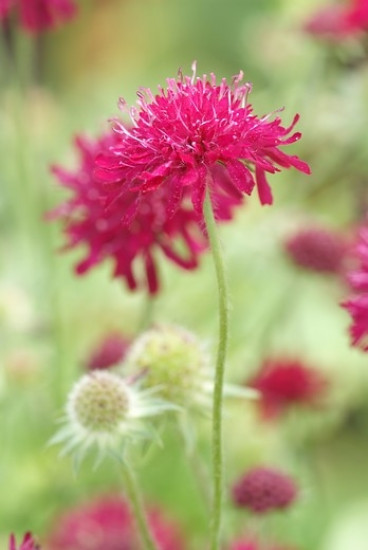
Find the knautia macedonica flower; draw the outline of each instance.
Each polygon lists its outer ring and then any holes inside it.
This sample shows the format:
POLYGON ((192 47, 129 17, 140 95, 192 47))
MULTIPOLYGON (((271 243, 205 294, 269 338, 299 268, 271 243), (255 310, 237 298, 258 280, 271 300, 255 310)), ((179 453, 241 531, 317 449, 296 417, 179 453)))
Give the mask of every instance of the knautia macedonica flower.
POLYGON ((77 382, 69 395, 66 410, 66 416, 64 425, 56 435, 52 438, 51 443, 65 443, 61 454, 73 453, 78 463, 90 449, 97 448, 99 460, 109 453, 123 458, 123 452, 126 444, 135 438, 150 437, 148 429, 144 429, 139 421, 144 418, 154 416, 174 407, 153 396, 154 390, 142 391, 129 384, 120 376, 107 371, 95 370, 89 374, 85 375, 77 382))
POLYGON ((352 289, 356 293, 351 298, 347 300, 341 305, 349 311, 352 318, 352 324, 350 328, 350 332, 352 341, 352 345, 361 347, 364 351, 368 351, 368 259, 368 227, 365 226, 360 229, 358 241, 354 251, 359 265, 348 274, 348 280, 352 289))
MULTIPOLYGON (((83 243, 87 245, 89 250, 87 256, 76 265, 76 273, 82 275, 97 264, 108 258, 112 258, 115 263, 114 276, 124 278, 129 288, 133 290, 140 286, 147 286, 151 295, 159 290, 159 283, 155 257, 156 251, 160 249, 166 257, 180 267, 189 270, 197 268, 199 255, 206 247, 207 243, 202 231, 202 224, 190 206, 182 203, 170 220, 167 214, 167 203, 171 191, 161 187, 154 192, 142 196, 139 206, 135 206, 135 197, 134 193, 117 194, 115 190, 97 181, 94 174, 94 163, 96 155, 104 151, 106 152, 118 145, 122 139, 119 135, 111 131, 97 140, 88 140, 82 137, 76 138, 75 142, 80 158, 80 164, 76 172, 70 172, 60 167, 53 167, 53 172, 62 184, 73 192, 73 196, 59 207, 49 214, 49 218, 63 218, 68 242, 67 247, 72 248, 83 243), (135 220, 128 224, 123 222, 134 205, 135 220), (138 270, 143 267, 144 275, 138 270)), ((222 199, 218 193, 217 198, 219 205, 217 215, 219 220, 231 219, 231 207, 241 202, 241 196, 234 191, 230 198, 222 199)), ((223 173, 224 185, 230 185, 223 173)))
POLYGON ((368 0, 346 0, 345 5, 342 3, 328 5, 323 7, 314 14, 311 17, 306 23, 304 27, 306 31, 313 35, 332 41, 337 41, 368 31, 368 0))
POLYGON ((17 12, 21 26, 29 32, 36 33, 52 28, 70 19, 75 15, 76 7, 74 0, 0 0, 0 19, 3 19, 13 14, 13 12, 17 12))
MULTIPOLYGON (((111 495, 99 496, 85 504, 80 505, 67 511, 55 521, 55 526, 47 538, 47 549, 53 550, 142 550, 142 545, 136 529, 136 525, 126 501, 119 495, 111 495)), ((185 540, 180 528, 175 522, 167 518, 165 513, 157 507, 149 507, 147 512, 149 524, 159 550, 185 550, 185 540)))
POLYGON ((285 243, 285 249, 288 255, 295 265, 306 270, 327 274, 337 274, 341 271, 347 250, 347 245, 344 238, 339 234, 323 228, 315 227, 307 227, 301 229, 289 237, 285 243))
MULTIPOLYGON (((265 116, 259 117, 253 114, 252 107, 247 101, 251 84, 242 84, 243 72, 234 77, 231 86, 224 78, 218 85, 215 75, 196 77, 194 63, 192 76, 184 76, 180 73, 178 79, 168 78, 166 89, 159 87, 158 95, 154 95, 150 89, 141 89, 138 93, 138 108, 132 107, 130 111, 132 126, 128 128, 117 121, 114 129, 122 139, 98 157, 96 174, 101 181, 115 186, 117 196, 128 194, 135 197, 133 207, 125 214, 128 221, 139 211, 139 206, 149 193, 164 188, 167 192, 166 210, 170 216, 180 207, 183 199, 189 194, 196 212, 201 217, 205 192, 209 190, 214 207, 225 197, 237 193, 250 195, 256 184, 262 205, 272 203, 272 196, 266 175, 292 166, 305 173, 310 173, 308 165, 296 156, 287 154, 279 148, 298 141, 302 134, 292 132, 298 118, 297 114, 289 127, 283 127, 280 117, 265 116)), ((125 102, 121 100, 121 109, 126 110, 125 102)))
MULTIPOLYGON (((159 325, 147 331, 133 342, 126 359, 127 365, 131 372, 142 372, 142 386, 146 388, 157 388, 164 399, 181 407, 186 410, 196 406, 210 406, 213 387, 213 375, 210 363, 210 357, 203 345, 194 334, 181 327, 173 325, 159 325)), ((244 397, 255 397, 255 392, 234 386, 225 385, 225 395, 238 395, 244 397)))
POLYGON ((262 514, 277 510, 282 510, 288 508, 295 500, 297 496, 297 487, 293 479, 279 470, 273 468, 259 467, 255 467, 244 474, 241 478, 237 480, 232 489, 232 499, 235 506, 242 508, 246 508, 256 514, 262 514))
POLYGON ((16 540, 14 535, 10 536, 9 546, 9 550, 40 550, 40 546, 36 543, 31 533, 27 532, 24 536, 22 541, 19 547, 16 543, 16 540))
POLYGON ((259 399, 256 401, 260 408, 262 415, 265 419, 272 419, 287 411, 294 406, 307 406, 311 407, 319 405, 325 396, 328 385, 327 379, 318 371, 309 367, 299 360, 285 358, 275 359, 266 359, 259 370, 248 384, 259 391, 259 399))
POLYGON ((130 345, 130 340, 118 333, 112 333, 105 336, 91 351, 85 362, 85 366, 88 370, 103 369, 109 368, 122 362, 127 352, 130 345))

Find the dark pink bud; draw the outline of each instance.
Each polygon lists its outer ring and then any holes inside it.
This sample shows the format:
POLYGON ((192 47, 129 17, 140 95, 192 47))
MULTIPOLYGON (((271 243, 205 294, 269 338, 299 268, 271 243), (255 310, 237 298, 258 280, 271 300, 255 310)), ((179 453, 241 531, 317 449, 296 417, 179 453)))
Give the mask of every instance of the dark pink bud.
POLYGON ((256 514, 263 514, 275 510, 280 510, 288 508, 294 501, 297 495, 297 488, 294 482, 290 477, 275 469, 262 467, 256 467, 249 471, 234 484, 232 491, 232 499, 235 506, 242 508, 247 508, 256 514))
POLYGON ((341 270, 343 261, 347 250, 347 246, 345 240, 337 233, 321 228, 307 228, 301 230, 289 237, 285 244, 285 248, 291 260, 299 267, 308 270, 329 274, 337 273, 341 270))
POLYGON ((123 360, 130 345, 130 341, 118 334, 110 334, 103 339, 91 352, 85 364, 88 370, 101 369, 108 368, 119 363, 123 360))

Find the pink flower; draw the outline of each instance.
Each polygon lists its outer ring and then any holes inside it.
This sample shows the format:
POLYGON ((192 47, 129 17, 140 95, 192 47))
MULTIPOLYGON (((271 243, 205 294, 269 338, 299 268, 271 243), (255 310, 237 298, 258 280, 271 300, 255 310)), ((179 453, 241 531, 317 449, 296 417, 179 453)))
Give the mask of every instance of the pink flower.
POLYGON ((294 482, 290 477, 275 469, 260 467, 256 467, 250 470, 237 481, 232 488, 232 498, 233 502, 237 507, 244 508, 249 508, 254 514, 263 514, 273 510, 287 508, 295 501, 297 494, 297 488, 294 482))
POLYGON ((103 369, 113 366, 121 362, 125 356, 130 344, 129 340, 117 333, 113 333, 106 336, 91 352, 86 362, 86 366, 88 370, 103 369))
POLYGON ((27 532, 24 536, 20 546, 17 546, 16 543, 15 536, 13 535, 10 536, 9 546, 9 550, 38 550, 41 548, 36 543, 33 538, 31 534, 32 533, 27 532))
MULTIPOLYGON (((86 504, 70 510, 57 520, 54 530, 49 535, 47 548, 51 550, 107 550, 140 550, 141 546, 139 537, 127 503, 120 496, 110 495, 112 496, 99 497, 86 504)), ((184 550, 185 546, 181 532, 175 523, 167 520, 159 509, 150 509, 149 516, 149 521, 159 549, 164 550, 184 550)))
POLYGON ((73 0, 0 0, 0 18, 4 18, 11 14, 13 10, 18 12, 21 24, 23 28, 30 32, 36 33, 42 31, 52 28, 63 22, 67 21, 73 17, 76 11, 76 7, 73 0))
POLYGON ((346 2, 346 5, 333 5, 325 6, 311 17, 304 26, 305 30, 311 34, 332 40, 340 40, 352 35, 355 35, 368 30, 368 0, 351 0, 346 2))
MULTIPOLYGON (((94 158, 99 152, 108 150, 120 141, 119 136, 111 132, 93 142, 79 136, 75 141, 81 160, 77 172, 70 172, 56 166, 52 170, 63 186, 68 187, 74 195, 48 216, 52 218, 59 217, 63 219, 68 240, 68 249, 83 243, 88 246, 87 256, 76 265, 76 272, 81 275, 107 258, 112 258, 115 262, 114 276, 124 278, 131 291, 145 284, 152 295, 160 289, 155 258, 155 251, 159 249, 172 261, 188 271, 197 267, 199 254, 206 248, 206 240, 198 224, 198 218, 191 208, 183 204, 177 210, 175 215, 169 219, 166 214, 166 206, 168 190, 163 187, 143 196, 136 211, 135 219, 128 224, 123 223, 123 219, 131 209, 134 198, 134 193, 118 194, 108 186, 101 185, 94 177, 94 158), (145 275, 144 279, 137 269, 137 259, 142 265, 145 275)), ((230 207, 228 202, 219 212, 220 219, 227 219, 230 215, 229 211, 230 207)), ((234 197, 233 202, 239 201, 239 197, 234 197)))
POLYGON ((247 384, 255 388, 260 392, 259 406, 263 416, 266 419, 275 418, 290 407, 295 405, 302 406, 313 406, 319 403, 324 395, 327 388, 327 380, 323 377, 321 373, 308 367, 298 360, 286 359, 266 359, 255 377, 247 384))
MULTIPOLYGON (((302 136, 299 132, 291 133, 300 116, 296 115, 290 127, 283 127, 280 117, 275 117, 272 121, 269 114, 260 118, 253 114, 252 107, 247 101, 250 84, 241 84, 242 73, 233 78, 232 86, 224 79, 218 85, 214 74, 196 78, 194 64, 192 77, 184 76, 180 73, 178 79, 167 79, 167 89, 159 88, 159 93, 155 96, 149 88, 138 92, 138 108, 130 108, 133 126, 128 129, 117 121, 114 130, 122 137, 109 150, 98 157, 96 175, 103 182, 114 185, 117 196, 130 194, 135 197, 133 209, 125 214, 128 220, 139 211, 139 205, 149 192, 165 189, 167 196, 167 211, 170 216, 176 212, 184 197, 189 194, 195 210, 201 217, 204 198, 207 188, 212 196, 219 193, 223 199, 234 194, 250 194, 256 184, 261 204, 272 204, 272 195, 266 176, 292 166, 309 175, 309 167, 296 156, 284 153, 280 148, 296 142, 302 136)), ((126 109, 125 102, 121 100, 121 108, 126 109)))
POLYGON ((352 297, 344 302, 342 306, 348 310, 352 318, 352 324, 350 328, 350 332, 352 341, 352 345, 361 347, 364 351, 368 351, 368 259, 368 227, 362 227, 359 232, 358 241, 354 249, 354 255, 359 265, 348 274, 348 281, 352 289, 356 293, 352 297))
POLYGON ((285 248, 291 260, 299 267, 312 271, 328 274, 336 274, 340 272, 347 249, 344 239, 337 233, 321 228, 315 227, 311 227, 300 230, 286 240, 285 248))

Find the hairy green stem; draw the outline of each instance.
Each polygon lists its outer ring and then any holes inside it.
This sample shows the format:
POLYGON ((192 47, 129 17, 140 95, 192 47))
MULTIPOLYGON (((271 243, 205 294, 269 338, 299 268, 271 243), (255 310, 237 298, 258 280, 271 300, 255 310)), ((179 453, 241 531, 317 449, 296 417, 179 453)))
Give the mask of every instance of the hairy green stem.
POLYGON ((222 437, 222 411, 225 364, 228 336, 228 306, 227 289, 224 266, 220 242, 218 237, 216 223, 209 191, 207 191, 204 206, 204 214, 207 232, 214 263, 218 288, 219 320, 219 331, 213 403, 212 451, 213 471, 213 502, 211 518, 211 550, 218 550, 220 546, 221 523, 223 496, 223 460, 222 437))
POLYGON ((126 490, 130 503, 137 525, 142 541, 145 550, 157 550, 156 544, 150 531, 150 529, 144 509, 140 493, 134 471, 127 462, 124 461, 122 471, 126 490))

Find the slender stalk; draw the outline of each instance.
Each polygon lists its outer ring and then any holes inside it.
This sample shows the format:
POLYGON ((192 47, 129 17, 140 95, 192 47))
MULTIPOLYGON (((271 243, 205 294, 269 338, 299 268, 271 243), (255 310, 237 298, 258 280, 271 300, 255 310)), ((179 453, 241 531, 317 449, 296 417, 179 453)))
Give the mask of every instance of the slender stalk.
POLYGON ((158 550, 155 542, 154 542, 143 506, 142 500, 134 472, 128 463, 124 460, 122 471, 126 490, 131 506, 139 531, 145 550, 158 550))
POLYGON ((177 429, 178 433, 182 442, 186 459, 196 481, 198 490, 203 502, 204 506, 207 512, 210 508, 211 498, 209 491, 209 474, 197 449, 188 447, 187 440, 183 427, 180 423, 177 429))
POLYGON ((147 293, 144 297, 144 301, 142 307, 140 318, 138 324, 138 333, 148 329, 152 324, 154 315, 155 303, 156 298, 147 293))
POLYGON ((228 305, 227 288, 223 261, 220 242, 218 237, 216 223, 210 196, 209 191, 207 191, 204 206, 204 216, 217 279, 218 291, 219 317, 219 332, 214 391, 213 402, 212 454, 213 468, 213 504, 211 522, 211 550, 218 550, 220 544, 220 540, 223 494, 223 460, 222 437, 222 411, 225 364, 228 336, 228 305))

